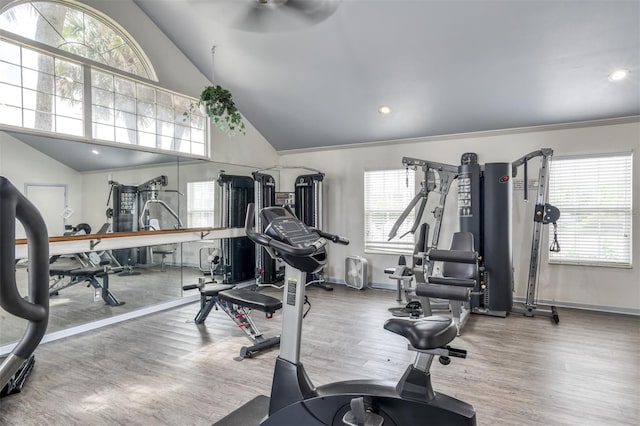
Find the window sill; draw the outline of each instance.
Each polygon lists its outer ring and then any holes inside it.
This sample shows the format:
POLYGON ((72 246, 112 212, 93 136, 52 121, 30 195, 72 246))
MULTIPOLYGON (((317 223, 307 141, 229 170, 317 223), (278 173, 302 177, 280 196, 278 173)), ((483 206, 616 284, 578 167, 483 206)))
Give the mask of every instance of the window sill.
POLYGON ((573 261, 566 260, 568 261, 548 261, 549 265, 566 265, 570 266, 593 267, 603 267, 607 268, 628 269, 633 269, 633 264, 621 264, 598 262, 573 261))

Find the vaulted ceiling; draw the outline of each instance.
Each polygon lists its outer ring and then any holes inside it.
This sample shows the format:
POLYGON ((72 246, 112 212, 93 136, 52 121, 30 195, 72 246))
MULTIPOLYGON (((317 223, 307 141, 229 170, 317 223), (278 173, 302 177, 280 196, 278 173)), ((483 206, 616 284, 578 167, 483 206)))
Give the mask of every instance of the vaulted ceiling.
POLYGON ((497 1, 467 0, 447 1, 413 0, 289 0, 283 4, 258 5, 255 0, 133 0, 207 77, 231 90, 240 110, 277 150, 283 150, 389 140, 640 115, 640 5, 639 1, 497 1), (609 81, 609 74, 620 67, 630 74, 619 82, 609 81), (377 112, 382 104, 393 109, 387 116, 377 112), (217 46, 212 61, 211 46, 217 46))

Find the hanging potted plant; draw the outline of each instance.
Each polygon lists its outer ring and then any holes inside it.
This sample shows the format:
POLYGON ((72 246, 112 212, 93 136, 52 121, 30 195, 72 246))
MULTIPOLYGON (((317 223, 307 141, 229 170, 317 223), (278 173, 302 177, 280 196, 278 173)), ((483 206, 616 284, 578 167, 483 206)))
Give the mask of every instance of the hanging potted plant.
POLYGON ((233 100, 230 92, 219 85, 205 86, 205 88, 200 95, 199 101, 191 104, 189 112, 185 112, 184 115, 189 116, 195 110, 203 107, 207 116, 213 118, 214 125, 231 136, 239 132, 246 135, 245 126, 242 117, 233 100))

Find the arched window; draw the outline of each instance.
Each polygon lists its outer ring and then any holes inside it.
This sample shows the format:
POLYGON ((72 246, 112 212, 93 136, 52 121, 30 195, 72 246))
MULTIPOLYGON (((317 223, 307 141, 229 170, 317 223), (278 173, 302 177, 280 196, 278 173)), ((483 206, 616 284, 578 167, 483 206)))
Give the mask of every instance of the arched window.
POLYGON ((184 116, 197 99, 167 90, 149 81, 158 79, 149 61, 137 44, 120 26, 104 15, 72 0, 52 0, 48 1, 13 2, 0 13, 0 126, 10 126, 76 136, 89 140, 176 152, 203 157, 207 156, 206 116, 198 110, 184 116))
POLYGON ((53 1, 33 1, 13 4, 0 14, 0 28, 28 39, 36 41, 47 45, 144 78, 157 81, 155 72, 151 64, 137 44, 121 27, 104 15, 77 3, 53 1))

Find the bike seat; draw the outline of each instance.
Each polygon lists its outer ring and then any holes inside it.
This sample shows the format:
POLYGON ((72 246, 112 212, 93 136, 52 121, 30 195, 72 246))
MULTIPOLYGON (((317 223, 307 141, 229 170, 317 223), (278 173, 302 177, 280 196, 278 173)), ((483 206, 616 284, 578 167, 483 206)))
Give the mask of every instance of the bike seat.
POLYGON ((453 340, 457 334, 457 328, 451 317, 437 316, 432 316, 414 320, 399 318, 392 318, 387 320, 384 325, 385 329, 406 338, 414 348, 422 350, 434 349, 443 347, 453 340))
POLYGON ((106 273, 103 268, 99 267, 98 268, 92 267, 85 267, 83 268, 74 269, 69 272, 69 276, 76 277, 84 277, 82 276, 91 277, 103 277, 106 273))

